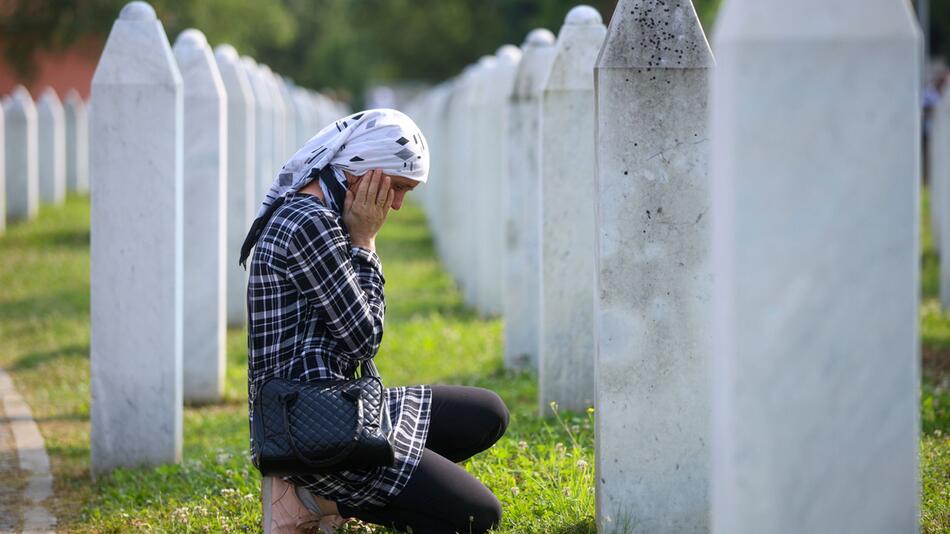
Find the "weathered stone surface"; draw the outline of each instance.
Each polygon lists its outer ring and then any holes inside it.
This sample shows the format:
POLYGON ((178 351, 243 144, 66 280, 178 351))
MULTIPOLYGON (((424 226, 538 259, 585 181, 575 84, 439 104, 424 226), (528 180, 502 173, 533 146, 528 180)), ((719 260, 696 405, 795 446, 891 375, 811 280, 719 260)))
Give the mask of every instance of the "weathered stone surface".
POLYGON ((64 100, 64 114, 66 122, 66 176, 67 190, 83 193, 87 192, 89 187, 88 120, 86 106, 79 93, 72 88, 67 94, 64 100))
POLYGON ((628 524, 632 533, 704 534, 709 528, 709 360, 711 349, 711 281, 709 219, 710 195, 707 173, 707 86, 713 59, 692 4, 687 0, 620 0, 595 69, 597 125, 595 339, 597 497, 599 529, 606 532, 628 524))
POLYGON ((540 158, 541 192, 541 346, 539 370, 539 408, 542 415, 551 413, 549 403, 556 402, 560 408, 582 412, 594 403, 594 344, 593 319, 595 266, 594 229, 594 166, 594 97, 593 68, 606 33, 600 14, 594 8, 583 5, 573 8, 568 14, 558 36, 555 57, 541 96, 540 158))
POLYGON ((55 91, 51 88, 45 88, 37 104, 38 158, 38 170, 40 182, 40 201, 58 205, 65 201, 66 185, 66 170, 65 119, 63 107, 55 91))
POLYGON ((183 80, 184 120, 183 124, 184 144, 183 180, 184 188, 184 268, 183 393, 185 401, 198 403, 218 401, 223 394, 225 370, 226 299, 225 258, 227 230, 227 97, 221 76, 205 36, 199 30, 189 29, 182 32, 176 40, 173 50, 183 80))
POLYGON ((508 129, 508 174, 506 206, 506 288, 503 306, 504 334, 504 358, 506 368, 537 370, 540 339, 540 190, 539 145, 540 93, 555 54, 555 36, 547 29, 534 29, 527 37, 522 47, 523 56, 519 64, 511 99, 508 129))
POLYGON ((726 3, 717 23, 717 67, 712 88, 712 226, 715 281, 714 301, 712 522, 715 534, 910 533, 918 532, 919 348, 919 162, 920 36, 907 2, 896 0, 787 1, 775 0, 735 0, 726 3))
POLYGON ((32 219, 38 214, 39 200, 37 115, 35 106, 29 92, 22 86, 17 86, 8 98, 4 99, 5 142, 6 198, 6 222, 32 219))
POLYGON ((246 294, 248 272, 238 264, 240 249, 256 213, 255 151, 256 111, 253 88, 245 70, 241 65, 236 51, 231 45, 221 45, 215 48, 215 55, 227 96, 228 127, 227 164, 228 171, 227 202, 227 241, 225 257, 227 323, 233 326, 243 326, 247 321, 246 294))
POLYGON ((149 4, 137 1, 125 6, 113 26, 92 81, 90 128, 91 204, 91 451, 94 474, 122 466, 150 465, 181 460, 182 436, 182 80, 162 26, 149 4))

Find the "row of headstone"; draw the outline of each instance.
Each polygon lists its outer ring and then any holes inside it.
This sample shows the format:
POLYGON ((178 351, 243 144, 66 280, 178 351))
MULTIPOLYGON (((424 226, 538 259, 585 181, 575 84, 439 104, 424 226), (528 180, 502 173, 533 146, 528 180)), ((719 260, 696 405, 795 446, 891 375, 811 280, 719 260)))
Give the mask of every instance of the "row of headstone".
POLYGON ((172 47, 151 5, 138 1, 125 5, 111 30, 93 79, 90 112, 91 238, 91 422, 92 460, 94 473, 120 466, 145 465, 179 461, 181 455, 183 402, 204 403, 220 400, 224 386, 226 325, 242 325, 246 319, 246 272, 238 264, 239 249, 278 167, 312 135, 347 111, 341 105, 317 93, 298 86, 225 43, 212 50, 205 36, 197 29, 183 30, 172 47))
MULTIPOLYGON (((501 287, 507 367, 538 369, 541 412, 551 400, 570 410, 595 405, 597 518, 599 532, 680 533, 916 532, 919 357, 917 352, 920 33, 905 0, 725 0, 717 25, 716 61, 689 0, 620 0, 605 36, 598 13, 585 5, 571 9, 556 39, 544 28, 527 35, 512 83, 500 68, 502 57, 518 56, 508 46, 421 95, 409 108, 432 141, 432 181, 420 191, 440 255, 470 303, 487 315, 496 312, 495 289, 501 287), (503 277, 480 267, 485 261, 503 265, 503 277), (500 172, 489 160, 500 158, 509 162, 500 172)), ((942 191, 934 200, 950 207, 950 194, 942 191)))
POLYGON ((86 105, 76 90, 69 90, 63 103, 52 88, 46 88, 35 104, 28 90, 21 85, 2 99, 2 111, 0 115, 0 233, 7 223, 32 219, 37 215, 40 202, 58 205, 64 203, 66 191, 85 193, 89 187, 86 105))

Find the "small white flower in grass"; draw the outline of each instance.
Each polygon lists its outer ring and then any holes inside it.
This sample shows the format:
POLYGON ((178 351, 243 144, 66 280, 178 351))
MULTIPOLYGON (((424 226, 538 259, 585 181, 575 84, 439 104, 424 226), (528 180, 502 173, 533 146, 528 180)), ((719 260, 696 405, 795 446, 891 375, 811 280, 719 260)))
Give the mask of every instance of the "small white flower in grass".
POLYGON ((576 434, 577 433, 581 430, 580 429, 579 425, 574 424, 576 425, 571 425, 571 431, 576 434))
POLYGON ((229 498, 233 497, 238 493, 236 489, 230 488, 224 488, 220 490, 220 491, 221 496, 224 497, 229 498))
POLYGON ((517 487, 512 487, 511 490, 512 495, 514 496, 518 496, 520 493, 520 489, 517 487))
POLYGON ((564 487, 562 490, 563 495, 566 496, 571 496, 571 492, 570 487, 564 487))
POLYGON ((563 456, 566 452, 566 448, 564 444, 558 441, 555 445, 555 449, 558 454, 563 456))
POLYGON ((217 461, 219 464, 223 464, 229 462, 232 457, 232 455, 226 452, 221 452, 217 454, 217 461))
POLYGON ((937 437, 941 437, 943 434, 941 430, 939 429, 935 429, 934 431, 934 435, 937 437))
POLYGON ((190 514, 190 510, 187 506, 176 508, 172 513, 173 519, 181 523, 187 523, 189 519, 190 514))
POLYGON ((255 495, 249 493, 243 496, 244 500, 246 500, 250 501, 255 500, 255 495))
POLYGON ((518 446, 519 451, 523 451, 527 450, 528 446, 528 445, 527 441, 523 440, 519 441, 517 446, 518 446))
POLYGON ((579 459, 576 463, 576 467, 581 470, 585 470, 588 466, 588 462, 583 459, 579 459))

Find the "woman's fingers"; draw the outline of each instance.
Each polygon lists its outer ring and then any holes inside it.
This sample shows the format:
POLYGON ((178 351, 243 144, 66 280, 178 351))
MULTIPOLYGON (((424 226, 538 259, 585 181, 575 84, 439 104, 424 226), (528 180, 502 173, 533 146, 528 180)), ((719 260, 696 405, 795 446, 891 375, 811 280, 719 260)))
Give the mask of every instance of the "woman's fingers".
POLYGON ((357 185, 356 190, 355 201, 361 204, 365 203, 367 199, 367 189, 369 180, 367 176, 363 176, 359 181, 357 185))
POLYGON ((370 176, 370 180, 368 186, 366 202, 372 204, 376 204, 380 181, 379 174, 376 170, 372 170, 370 176))
POLYGON ((376 199, 376 204, 381 207, 385 204, 391 190, 390 183, 390 177, 387 175, 383 175, 381 181, 379 190, 378 195, 376 199))

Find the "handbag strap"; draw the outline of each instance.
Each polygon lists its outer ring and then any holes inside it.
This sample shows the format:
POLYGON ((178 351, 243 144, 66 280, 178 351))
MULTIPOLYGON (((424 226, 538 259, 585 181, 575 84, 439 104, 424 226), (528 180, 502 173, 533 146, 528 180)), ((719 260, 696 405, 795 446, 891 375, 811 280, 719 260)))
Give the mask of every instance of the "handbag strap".
POLYGON ((360 365, 361 372, 360 373, 361 376, 371 376, 381 378, 379 373, 375 365, 374 358, 369 358, 371 359, 361 360, 360 365))
POLYGON ((295 391, 288 394, 282 394, 280 398, 283 408, 283 415, 285 430, 294 453, 301 462, 312 467, 320 468, 333 465, 343 458, 347 456, 358 443, 357 439, 359 427, 359 422, 362 418, 362 399, 357 395, 355 399, 357 410, 357 416, 353 432, 353 438, 341 451, 329 458, 321 460, 311 460, 301 453, 291 429, 289 414, 289 404, 296 400, 298 393, 295 391))

